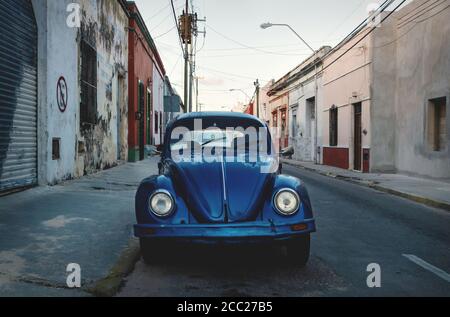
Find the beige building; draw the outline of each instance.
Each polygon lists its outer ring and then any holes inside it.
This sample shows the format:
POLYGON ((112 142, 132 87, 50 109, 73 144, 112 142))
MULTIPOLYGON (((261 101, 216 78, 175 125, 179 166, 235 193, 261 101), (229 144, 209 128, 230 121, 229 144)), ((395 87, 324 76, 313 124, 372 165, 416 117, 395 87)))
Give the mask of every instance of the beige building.
POLYGON ((435 178, 450 178, 449 124, 448 103, 450 96, 450 7, 450 0, 438 0, 431 3, 425 0, 416 0, 390 16, 371 32, 371 27, 365 28, 336 47, 324 60, 323 82, 321 88, 323 92, 323 102, 319 104, 319 113, 323 117, 321 129, 323 136, 322 160, 323 164, 367 172, 399 172, 435 178))
POLYGON ((370 164, 371 131, 370 126, 370 111, 372 102, 370 92, 372 53, 372 38, 374 34, 368 34, 370 28, 366 28, 351 39, 333 49, 333 52, 326 57, 323 64, 324 68, 322 83, 323 102, 319 103, 319 113, 322 118, 321 122, 322 142, 322 164, 351 169, 368 172, 370 164), (346 55, 341 54, 349 49, 346 55))

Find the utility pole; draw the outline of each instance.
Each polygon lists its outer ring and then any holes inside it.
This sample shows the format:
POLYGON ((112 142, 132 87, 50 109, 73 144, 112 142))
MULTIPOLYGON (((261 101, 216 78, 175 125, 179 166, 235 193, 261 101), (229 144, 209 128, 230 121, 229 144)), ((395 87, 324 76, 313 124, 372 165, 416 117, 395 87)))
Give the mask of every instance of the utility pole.
MULTIPOLYGON (((188 112, 192 112, 193 102, 193 91, 195 67, 195 61, 196 49, 193 44, 193 37, 197 38, 199 33, 206 34, 206 31, 200 32, 198 31, 197 22, 206 22, 206 18, 202 20, 198 18, 196 13, 189 13, 189 0, 186 0, 185 9, 179 19, 180 36, 184 45, 184 59, 185 63, 184 70, 184 103, 186 106, 188 112)), ((192 12, 194 9, 192 6, 192 12)))
POLYGON ((193 103, 193 80, 194 70, 193 51, 193 45, 190 46, 190 50, 189 57, 190 55, 189 62, 189 69, 190 67, 189 74, 189 112, 192 112, 193 108, 192 109, 193 103))
POLYGON ((200 111, 199 110, 199 106, 198 101, 199 101, 198 96, 199 89, 198 88, 199 78, 197 75, 196 80, 196 112, 200 111))
POLYGON ((256 115, 259 119, 260 115, 260 86, 259 81, 257 78, 254 84, 256 88, 256 115))
POLYGON ((184 68, 184 103, 187 108, 190 113, 189 104, 189 44, 191 44, 192 34, 192 25, 190 20, 189 9, 189 0, 186 0, 186 4, 185 9, 179 19, 180 28, 180 35, 184 44, 184 59, 185 63, 184 68))

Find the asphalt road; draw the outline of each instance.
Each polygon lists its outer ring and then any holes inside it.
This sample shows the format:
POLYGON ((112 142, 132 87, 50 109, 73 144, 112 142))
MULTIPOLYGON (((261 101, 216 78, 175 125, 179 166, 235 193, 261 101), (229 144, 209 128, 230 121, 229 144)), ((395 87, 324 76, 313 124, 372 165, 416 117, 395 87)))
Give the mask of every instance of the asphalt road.
POLYGON ((284 173, 301 178, 306 184, 314 207, 318 230, 312 239, 312 255, 306 269, 285 264, 281 250, 262 248, 253 249, 245 248, 202 247, 180 248, 174 251, 175 257, 149 267, 139 260, 134 271, 128 278, 119 296, 269 296, 450 296, 450 213, 428 207, 394 196, 340 180, 330 178, 294 167, 284 166, 284 173), (367 266, 372 263, 379 264, 381 269, 381 288, 371 288, 367 287, 367 266))

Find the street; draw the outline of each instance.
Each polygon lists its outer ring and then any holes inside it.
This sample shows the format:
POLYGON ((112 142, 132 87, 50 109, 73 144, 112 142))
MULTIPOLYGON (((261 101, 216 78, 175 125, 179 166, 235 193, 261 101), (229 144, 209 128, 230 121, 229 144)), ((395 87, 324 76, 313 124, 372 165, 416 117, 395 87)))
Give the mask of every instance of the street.
POLYGON ((291 166, 285 165, 282 172, 300 178, 306 183, 315 212, 318 230, 313 236, 311 258, 306 268, 300 269, 283 263, 283 256, 280 249, 237 247, 194 247, 173 249, 174 256, 150 267, 139 260, 118 296, 209 296, 264 296, 269 297, 292 296, 450 296, 450 283, 446 272, 450 272, 450 213, 428 207, 394 196, 340 180, 327 177, 291 166), (377 263, 381 268, 381 288, 369 288, 365 282, 368 276, 367 265, 377 263), (426 269, 413 261, 417 257, 427 262, 426 269))

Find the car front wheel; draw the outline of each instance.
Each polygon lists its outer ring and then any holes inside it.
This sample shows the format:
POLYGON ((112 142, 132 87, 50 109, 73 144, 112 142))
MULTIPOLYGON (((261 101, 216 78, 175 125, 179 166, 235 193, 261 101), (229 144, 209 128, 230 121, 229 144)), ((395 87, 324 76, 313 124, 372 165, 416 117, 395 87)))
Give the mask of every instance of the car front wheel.
POLYGON ((310 253, 310 233, 301 237, 288 242, 286 246, 287 256, 290 263, 297 265, 302 267, 306 265, 309 259, 310 253))

